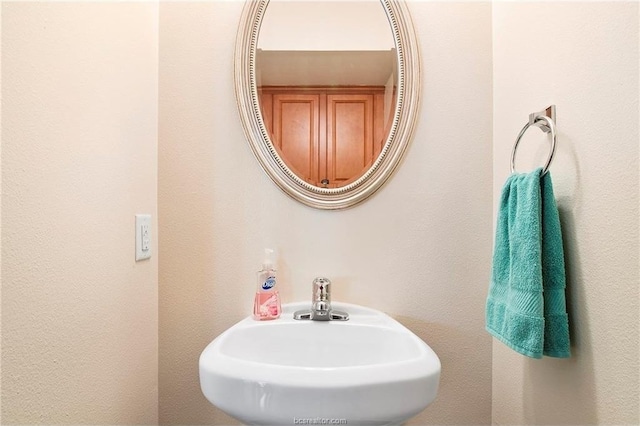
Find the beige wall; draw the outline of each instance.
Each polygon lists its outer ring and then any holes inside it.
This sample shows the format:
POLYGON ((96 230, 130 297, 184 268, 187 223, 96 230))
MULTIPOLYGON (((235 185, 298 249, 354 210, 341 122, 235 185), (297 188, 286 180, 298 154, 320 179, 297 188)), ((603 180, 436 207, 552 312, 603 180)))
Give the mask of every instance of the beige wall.
POLYGON ((134 263, 134 214, 151 213, 155 221, 157 205, 157 121, 158 3, 118 3, 2 2, 2 190, 2 424, 157 424, 157 355, 158 351, 157 255, 142 263, 134 263))
MULTIPOLYGON (((527 119, 528 113, 555 103, 558 109, 559 147, 551 170, 563 227, 568 280, 567 293, 573 356, 565 360, 552 359, 532 360, 516 354, 497 341, 493 344, 493 423, 501 424, 639 424, 638 343, 639 316, 638 233, 638 77, 638 3, 548 2, 542 7, 537 3, 497 2, 493 4, 494 86, 494 205, 509 170, 510 151, 516 135, 527 119)), ((541 147, 537 155, 545 157, 547 145, 540 132, 532 132, 522 145, 541 147)), ((534 153, 519 152, 523 169, 542 159, 534 153)))
MULTIPOLYGON (((0 237, 0 335, 1 337, 2 323, 2 281, 2 238, 0 237)), ((0 5, 0 93, 2 93, 2 27, 2 8, 0 5)), ((1 180, 2 172, 2 138, 0 135, 0 201, 2 196, 2 178, 1 180)), ((2 360, 0 355, 0 391, 2 388, 2 360)), ((0 100, 0 133, 2 128, 2 103, 0 100)), ((2 235, 2 209, 0 204, 0 236, 2 235)), ((0 401, 0 424, 2 424, 2 405, 0 401)), ((2 340, 0 336, 0 354, 2 354, 2 340)))
MULTIPOLYGON (((233 89, 233 45, 243 2, 128 3, 3 3, 0 9, 2 48, 2 231, 0 261, 2 277, 2 423, 53 424, 221 424, 236 423, 209 404, 199 391, 197 359, 202 349, 216 335, 249 313, 262 247, 279 248, 282 291, 285 301, 308 300, 311 278, 322 273, 334 279, 335 299, 368 305, 390 313, 427 341, 442 358, 443 372, 439 397, 413 424, 488 424, 552 424, 638 424, 638 268, 638 215, 640 183, 638 174, 639 18, 638 3, 493 3, 413 2, 409 4, 422 47, 424 99, 415 138, 400 171, 370 201, 345 212, 321 212, 296 204, 274 186, 260 169, 245 140, 237 114, 233 89), (484 333, 484 308, 491 251, 492 207, 507 175, 511 146, 528 113, 551 103, 558 105, 559 147, 552 171, 564 229, 569 283, 568 296, 574 356, 567 360, 529 360, 513 353, 484 333), (156 205, 160 223, 160 253, 146 262, 134 263, 133 214, 151 213, 156 224, 156 205)), ((526 138, 518 155, 522 169, 538 163, 545 154, 544 138, 534 133, 526 138)))
MULTIPOLYGON (((0 237, 0 354, 2 353, 2 341, 1 337, 2 323, 2 302, 1 304, 2 296, 2 238, 0 237)), ((0 5, 0 93, 2 93, 2 27, 2 8, 0 5)), ((1 180, 2 172, 2 138, 0 135, 0 201, 2 196, 2 178, 1 180)), ((0 393, 2 388, 2 357, 0 356, 0 393)), ((2 128, 2 103, 0 100, 0 133, 2 128)), ((2 235, 2 209, 0 204, 0 235, 2 235)), ((0 400, 0 424, 2 424, 2 405, 0 400)))
POLYGON ((409 5, 423 50, 424 100, 415 137, 402 167, 384 188, 367 202, 350 210, 338 212, 317 211, 296 203, 280 191, 264 174, 246 142, 236 108, 233 84, 233 48, 243 2, 164 3, 160 4, 160 106, 159 163, 160 267, 160 422, 167 424, 221 424, 236 423, 211 406, 201 394, 198 381, 198 357, 203 348, 219 333, 251 312, 255 277, 263 247, 276 247, 280 253, 281 290, 285 301, 308 301, 312 278, 324 274, 334 281, 334 299, 367 305, 392 314, 429 343, 441 357, 443 369, 439 398, 413 422, 417 424, 488 424, 491 420, 491 340, 482 327, 491 249, 491 8, 489 3, 413 2, 409 5))

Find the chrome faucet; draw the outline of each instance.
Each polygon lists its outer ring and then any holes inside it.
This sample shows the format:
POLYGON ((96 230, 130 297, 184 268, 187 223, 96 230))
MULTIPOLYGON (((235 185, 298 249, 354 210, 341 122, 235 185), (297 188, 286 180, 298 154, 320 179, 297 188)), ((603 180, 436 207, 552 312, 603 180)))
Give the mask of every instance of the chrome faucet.
POLYGON ((345 321, 349 319, 348 313, 331 309, 331 298, 330 294, 331 282, 328 278, 319 277, 314 280, 312 286, 312 305, 311 309, 301 310, 294 312, 294 319, 299 320, 310 320, 321 321, 338 320, 345 321))

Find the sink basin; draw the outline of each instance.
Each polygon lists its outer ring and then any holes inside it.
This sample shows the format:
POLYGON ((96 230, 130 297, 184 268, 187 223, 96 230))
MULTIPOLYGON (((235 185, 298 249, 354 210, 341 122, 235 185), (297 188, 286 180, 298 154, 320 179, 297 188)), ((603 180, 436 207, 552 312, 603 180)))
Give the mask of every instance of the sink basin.
POLYGON ((441 367, 438 357, 428 345, 398 322, 380 311, 352 304, 332 303, 333 309, 349 312, 349 321, 325 321, 293 320, 293 311, 309 308, 309 303, 284 304, 281 318, 270 321, 255 321, 249 316, 221 334, 204 349, 199 360, 201 390, 206 398, 217 407, 245 424, 254 425, 319 424, 374 425, 400 424, 422 411, 436 397, 441 367))

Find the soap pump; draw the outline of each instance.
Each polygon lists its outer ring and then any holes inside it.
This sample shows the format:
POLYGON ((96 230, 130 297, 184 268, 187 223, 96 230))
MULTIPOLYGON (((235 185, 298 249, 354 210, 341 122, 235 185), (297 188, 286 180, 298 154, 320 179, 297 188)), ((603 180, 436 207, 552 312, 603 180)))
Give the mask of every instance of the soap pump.
POLYGON ((261 270, 257 274, 257 287, 254 301, 253 318, 256 320, 269 320, 279 318, 281 311, 281 303, 279 293, 276 286, 276 271, 274 265, 274 250, 270 249, 264 249, 264 258, 261 270))

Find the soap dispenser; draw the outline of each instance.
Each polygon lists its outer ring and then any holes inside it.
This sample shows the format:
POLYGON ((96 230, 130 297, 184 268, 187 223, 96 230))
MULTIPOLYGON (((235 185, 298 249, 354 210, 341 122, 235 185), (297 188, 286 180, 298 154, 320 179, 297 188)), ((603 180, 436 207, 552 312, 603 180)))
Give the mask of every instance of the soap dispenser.
POLYGON ((281 311, 281 303, 279 293, 276 286, 276 271, 274 265, 274 250, 270 249, 264 249, 264 258, 261 270, 257 274, 257 287, 254 301, 253 318, 256 320, 270 320, 279 318, 281 311))

